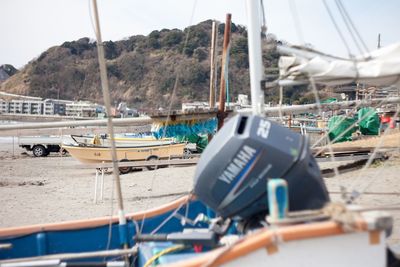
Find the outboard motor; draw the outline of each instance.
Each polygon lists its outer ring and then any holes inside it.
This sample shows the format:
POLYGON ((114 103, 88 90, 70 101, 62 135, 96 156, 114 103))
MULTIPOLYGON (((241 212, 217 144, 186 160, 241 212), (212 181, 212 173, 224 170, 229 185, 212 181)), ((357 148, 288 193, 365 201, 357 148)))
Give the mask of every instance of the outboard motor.
POLYGON ((197 166, 194 182, 194 191, 198 198, 217 212, 219 216, 240 221, 248 221, 257 216, 265 216, 268 212, 267 179, 272 178, 282 178, 287 181, 289 192, 289 210, 293 211, 322 208, 325 203, 330 200, 318 166, 310 151, 307 138, 260 116, 237 115, 228 121, 225 125, 215 136, 202 154, 197 166))

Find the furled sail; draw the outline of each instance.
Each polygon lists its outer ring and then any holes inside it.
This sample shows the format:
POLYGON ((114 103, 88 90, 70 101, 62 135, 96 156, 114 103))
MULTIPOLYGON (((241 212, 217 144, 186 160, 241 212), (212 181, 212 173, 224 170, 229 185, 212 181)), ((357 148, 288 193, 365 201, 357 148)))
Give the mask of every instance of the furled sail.
POLYGON ((278 49, 281 53, 293 56, 282 56, 279 61, 280 78, 279 85, 287 85, 298 84, 303 82, 307 82, 309 78, 313 78, 315 82, 327 85, 336 85, 357 82, 364 83, 373 86, 385 86, 399 83, 400 79, 400 42, 374 51, 352 59, 345 59, 331 56, 312 50, 305 48, 279 46, 278 49))

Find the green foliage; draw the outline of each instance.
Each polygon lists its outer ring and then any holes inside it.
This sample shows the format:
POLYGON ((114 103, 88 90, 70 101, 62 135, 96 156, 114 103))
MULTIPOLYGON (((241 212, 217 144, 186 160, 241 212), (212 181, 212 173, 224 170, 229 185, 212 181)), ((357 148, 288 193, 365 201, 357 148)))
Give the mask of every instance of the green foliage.
POLYGON ((113 59, 117 58, 120 54, 121 53, 115 43, 111 41, 106 41, 108 42, 103 42, 105 58, 108 59, 113 59))
POLYGON ((248 68, 249 64, 248 57, 248 42, 246 37, 240 37, 235 41, 233 42, 231 50, 231 54, 232 60, 237 67, 240 68, 248 68))
POLYGON ((243 54, 248 55, 248 41, 246 37, 240 37, 235 41, 234 41, 232 45, 231 52, 232 55, 239 54, 243 54))
POLYGON ((64 42, 61 46, 61 47, 69 49, 70 53, 73 55, 81 55, 84 51, 92 49, 95 47, 95 43, 90 43, 90 42, 89 38, 85 37, 86 38, 82 38, 77 41, 68 42, 64 42))
POLYGON ((155 49, 159 49, 161 46, 159 41, 160 35, 159 31, 154 31, 149 34, 147 41, 149 47, 155 49))
POLYGON ((136 82, 140 82, 144 74, 145 69, 144 68, 145 57, 143 54, 137 53, 132 53, 134 54, 129 54, 125 56, 119 61, 118 66, 119 69, 122 74, 123 79, 134 83, 136 82))
POLYGON ((160 41, 160 45, 163 47, 168 48, 174 47, 180 44, 183 39, 184 35, 182 31, 178 30, 175 29, 170 31, 164 30, 162 32, 162 36, 160 41))
POLYGON ((193 53, 193 57, 197 59, 199 62, 204 60, 206 59, 208 55, 207 50, 201 47, 200 48, 196 48, 193 53))
POLYGON ((194 86, 198 84, 206 83, 208 76, 208 74, 209 70, 205 68, 201 65, 195 64, 188 64, 183 70, 182 72, 181 83, 183 86, 194 86))

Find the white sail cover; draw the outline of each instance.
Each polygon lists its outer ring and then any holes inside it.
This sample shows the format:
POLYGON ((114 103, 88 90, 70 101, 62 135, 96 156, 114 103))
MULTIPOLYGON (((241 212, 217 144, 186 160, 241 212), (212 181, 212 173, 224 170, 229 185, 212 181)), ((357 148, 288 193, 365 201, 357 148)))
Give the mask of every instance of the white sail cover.
POLYGON ((285 81, 284 84, 288 84, 303 80, 308 80, 310 76, 318 83, 328 85, 334 85, 345 84, 353 82, 358 82, 367 84, 371 86, 386 86, 398 83, 400 79, 400 42, 374 51, 368 54, 352 59, 344 59, 328 56, 321 53, 305 50, 293 48, 278 48, 281 52, 293 54, 293 56, 282 56, 279 61, 280 79, 285 81))

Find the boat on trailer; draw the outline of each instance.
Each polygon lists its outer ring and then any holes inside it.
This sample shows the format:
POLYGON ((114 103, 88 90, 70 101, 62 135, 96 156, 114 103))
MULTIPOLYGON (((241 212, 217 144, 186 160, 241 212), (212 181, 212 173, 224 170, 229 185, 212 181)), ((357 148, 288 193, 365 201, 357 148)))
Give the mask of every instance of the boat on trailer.
MULTIPOLYGON (((172 157, 183 157, 187 143, 169 143, 171 144, 147 145, 125 146, 117 147, 116 150, 118 161, 132 161, 149 160, 168 159, 172 157)), ((112 158, 111 151, 109 146, 93 146, 87 145, 83 146, 79 145, 63 145, 62 148, 69 152, 71 156, 83 163, 94 163, 111 162, 112 158)))

